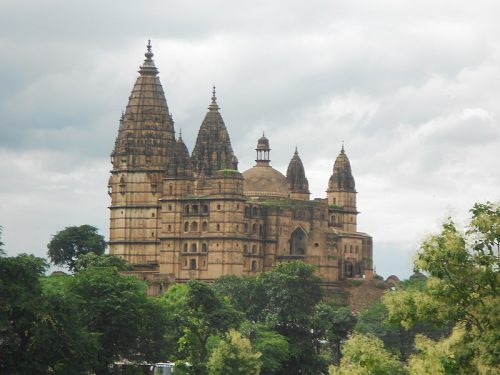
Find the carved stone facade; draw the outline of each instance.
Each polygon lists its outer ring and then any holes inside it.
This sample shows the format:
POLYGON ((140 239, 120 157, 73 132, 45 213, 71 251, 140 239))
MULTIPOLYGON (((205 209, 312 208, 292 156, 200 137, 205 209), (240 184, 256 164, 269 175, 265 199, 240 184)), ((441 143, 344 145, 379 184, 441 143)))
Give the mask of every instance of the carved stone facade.
POLYGON ((272 268, 277 262, 299 259, 314 265, 326 288, 336 286, 338 282, 346 278, 364 277, 371 278, 373 274, 372 237, 357 231, 356 189, 349 161, 343 147, 335 162, 329 182, 326 199, 311 200, 303 164, 296 149, 285 176, 270 166, 270 142, 264 135, 258 140, 256 165, 243 173, 238 172, 238 161, 233 152, 228 132, 220 113, 214 90, 207 114, 201 125, 195 147, 191 155, 180 136, 176 141, 174 125, 152 57, 151 46, 149 45, 126 109, 121 118, 118 134, 112 154, 112 168, 108 191, 111 197, 109 254, 120 256, 135 266, 134 274, 148 281, 151 294, 161 294, 168 283, 186 281, 192 279, 211 281, 223 275, 253 275, 272 268))

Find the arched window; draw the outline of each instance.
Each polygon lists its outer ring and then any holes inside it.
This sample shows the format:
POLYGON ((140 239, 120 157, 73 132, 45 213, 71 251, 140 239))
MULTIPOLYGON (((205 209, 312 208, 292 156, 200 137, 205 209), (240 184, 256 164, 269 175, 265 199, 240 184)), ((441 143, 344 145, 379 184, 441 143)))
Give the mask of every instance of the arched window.
POLYGON ((262 232, 262 225, 259 225, 259 234, 263 233, 262 232))
POLYGON ((196 222, 192 222, 191 225, 191 231, 198 231, 198 223, 196 222))
POLYGON ((191 252, 197 252, 197 245, 193 243, 192 245, 191 243, 191 252))
POLYGON ((216 230, 219 231, 220 231, 220 224, 217 224, 216 226, 216 230))
POLYGON ((249 207, 245 207, 245 217, 250 217, 250 209, 249 207))
POLYGON ((205 204, 204 206, 203 204, 203 213, 207 214, 209 209, 208 207, 209 206, 205 204))
POLYGON ((243 250, 244 254, 247 254, 248 252, 248 248, 247 244, 244 244, 243 246, 243 250))
POLYGON ((248 233, 248 223, 245 223, 244 226, 244 232, 247 233, 248 233))
POLYGON ((198 205, 192 205, 192 212, 196 214, 198 213, 198 205))
POLYGON ((219 181, 218 185, 218 189, 219 193, 222 193, 222 185, 219 181))
POLYGON ((353 273, 353 267, 352 263, 348 262, 346 264, 345 262, 344 269, 345 277, 352 277, 353 273))
POLYGON ((189 229, 189 223, 187 222, 185 222, 184 226, 184 230, 186 233, 189 229))
POLYGON ((183 246, 183 252, 187 252, 188 250, 188 245, 186 242, 183 246))
POLYGON ((257 249, 256 245, 252 245, 252 254, 256 254, 257 253, 257 249))
POLYGON ((190 212, 190 210, 189 205, 185 205, 184 210, 185 214, 189 214, 190 212))
POLYGON ((258 208, 259 207, 254 206, 252 210, 252 215, 254 216, 258 216, 259 213, 258 208))
POLYGON ((356 245, 355 248, 355 253, 358 254, 358 245, 356 245))
POLYGON ((169 195, 172 195, 173 193, 173 186, 171 185, 169 185, 169 195))
POLYGON ((207 244, 205 243, 203 243, 201 248, 202 252, 207 252, 208 250, 207 244))
POLYGON ((252 272, 254 272, 258 270, 257 262, 256 260, 252 260, 251 267, 252 272))
POLYGON ((332 224, 336 224, 336 217, 337 216, 333 215, 331 217, 331 222, 332 224))
POLYGON ((293 255, 305 255, 306 252, 307 242, 306 234, 303 229, 299 227, 293 231, 290 241, 290 254, 293 255))
POLYGON ((350 253, 354 252, 353 251, 353 247, 354 246, 350 245, 350 253))
POLYGON ((253 233, 257 233, 257 225, 255 222, 252 227, 252 231, 253 233))
POLYGON ((196 259, 191 259, 190 262, 190 268, 191 270, 195 270, 197 268, 196 265, 196 259))
POLYGON ((205 220, 202 224, 202 231, 208 231, 208 224, 205 220))

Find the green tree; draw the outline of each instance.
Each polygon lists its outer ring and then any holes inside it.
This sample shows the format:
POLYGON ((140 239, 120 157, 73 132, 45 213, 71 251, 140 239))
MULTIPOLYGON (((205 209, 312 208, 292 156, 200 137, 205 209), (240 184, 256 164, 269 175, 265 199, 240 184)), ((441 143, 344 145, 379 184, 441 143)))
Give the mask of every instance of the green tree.
POLYGON ((230 299, 231 303, 239 310, 244 312, 247 319, 254 322, 263 323, 274 331, 285 337, 289 344, 288 357, 287 361, 282 364, 282 373, 293 374, 316 374, 326 371, 326 360, 321 356, 322 338, 322 332, 316 330, 314 317, 316 310, 316 306, 322 298, 322 294, 319 277, 314 274, 314 266, 300 261, 278 263, 271 271, 264 272, 253 278, 228 277, 215 285, 217 291, 230 299))
POLYGON ((353 329, 356 323, 356 318, 348 307, 340 307, 330 303, 321 302, 317 306, 315 316, 315 329, 321 334, 321 338, 328 350, 330 357, 331 363, 338 365, 341 358, 341 347, 344 342, 353 329))
POLYGON ((39 279, 45 271, 47 266, 44 260, 30 255, 22 254, 15 257, 0 257, 0 331, 1 335, 0 342, 0 372, 16 374, 29 373, 41 373, 44 368, 43 364, 37 363, 37 359, 31 357, 30 349, 33 339, 36 324, 43 312, 43 301, 41 285, 39 279))
POLYGON ((373 336, 367 336, 355 333, 346 343, 342 349, 343 357, 339 366, 330 366, 329 371, 329 375, 385 375, 389 374, 394 375, 403 375, 408 373, 405 367, 398 361, 397 357, 393 355, 385 349, 381 340, 373 336))
POLYGON ((193 280, 184 285, 174 286, 170 288, 162 299, 169 310, 167 314, 169 321, 168 326, 173 328, 169 335, 170 341, 178 336, 178 346, 175 355, 178 362, 189 362, 192 366, 190 372, 197 374, 206 374, 206 364, 210 354, 209 339, 224 334, 231 328, 237 328, 241 321, 243 315, 236 310, 225 300, 216 293, 211 286, 203 282, 193 280))
POLYGON ((93 369, 97 374, 107 374, 110 365, 119 358, 124 359, 142 361, 157 361, 163 358, 163 337, 166 327, 164 310, 160 304, 152 302, 146 295, 146 288, 145 284, 133 277, 120 275, 115 268, 95 268, 91 267, 76 273, 68 289, 79 298, 79 308, 81 312, 83 322, 90 332, 98 334, 99 344, 99 349, 93 369))
POLYGON ((110 255, 98 255, 92 252, 90 252, 79 256, 76 262, 75 267, 76 272, 92 267, 113 267, 120 271, 127 271, 132 269, 128 262, 121 258, 116 256, 110 255))
POLYGON ((81 323, 78 307, 71 295, 66 293, 65 282, 61 279, 56 283, 43 276, 47 266, 43 259, 27 255, 20 255, 16 257, 0 257, 0 338, 0 373, 13 374, 79 374, 88 371, 97 351, 97 341, 95 336, 91 335, 81 323))
POLYGON ((235 375, 243 375, 260 374, 261 363, 259 359, 261 355, 259 352, 255 352, 249 340, 243 337, 238 331, 231 329, 225 338, 219 342, 218 346, 213 351, 208 362, 208 373, 211 375, 224 375, 228 374, 235 375))
POLYGON ((98 233, 98 229, 90 225, 83 225, 79 226, 69 226, 55 234, 47 245, 49 258, 53 264, 61 266, 67 266, 71 271, 75 271, 77 259, 84 254, 93 253, 99 255, 103 254, 107 245, 103 236, 98 233))
POLYGON ((442 325, 455 326, 455 331, 464 331, 460 344, 449 346, 458 352, 453 354, 457 357, 460 374, 488 373, 500 366, 500 353, 497 344, 500 338, 500 298, 496 289, 499 281, 500 208, 498 204, 487 203, 475 205, 472 210, 472 218, 465 233, 460 232, 451 219, 445 222, 440 233, 429 237, 422 245, 415 262, 416 269, 425 272, 429 275, 425 290, 402 290, 386 294, 384 300, 389 312, 389 320, 397 322, 408 328, 413 327, 421 320, 432 321, 442 325))
POLYGON ((240 330, 250 341, 255 350, 261 354, 260 360, 262 364, 261 369, 261 374, 266 375, 281 374, 283 365, 288 360, 289 354, 289 347, 287 339, 282 335, 274 331, 264 324, 254 323, 246 321, 240 328, 240 330))

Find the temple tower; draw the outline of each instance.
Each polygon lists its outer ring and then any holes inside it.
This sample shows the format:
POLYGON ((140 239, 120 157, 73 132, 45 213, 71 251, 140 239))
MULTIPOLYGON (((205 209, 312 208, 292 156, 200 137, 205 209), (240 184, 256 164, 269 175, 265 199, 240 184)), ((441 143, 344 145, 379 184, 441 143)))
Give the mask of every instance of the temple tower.
POLYGON ((356 232, 356 218, 358 213, 356 207, 356 198, 355 181, 353 177, 349 160, 342 145, 341 151, 335 161, 332 174, 329 180, 327 192, 327 197, 328 203, 333 210, 338 212, 330 218, 335 224, 350 232, 356 232))
POLYGON ((287 169, 286 177, 288 185, 290 192, 290 198, 300 200, 309 200, 310 195, 308 181, 305 175, 305 170, 302 162, 298 154, 298 151, 296 147, 294 155, 291 160, 287 169))
POLYGON ((196 178, 203 172, 204 176, 209 177, 213 176, 217 170, 229 169, 233 170, 237 169, 238 162, 233 152, 229 136, 223 119, 220 113, 214 85, 212 93, 212 100, 198 133, 196 143, 191 156, 196 178))
POLYGON ((177 147, 173 122, 158 75, 158 71, 152 58, 151 45, 148 41, 147 51, 124 113, 121 118, 114 149, 111 155, 112 169, 107 190, 111 196, 110 217, 110 254, 122 257, 131 263, 150 264, 157 264, 158 258, 159 204, 158 200, 163 190, 163 175, 172 153, 177 147))

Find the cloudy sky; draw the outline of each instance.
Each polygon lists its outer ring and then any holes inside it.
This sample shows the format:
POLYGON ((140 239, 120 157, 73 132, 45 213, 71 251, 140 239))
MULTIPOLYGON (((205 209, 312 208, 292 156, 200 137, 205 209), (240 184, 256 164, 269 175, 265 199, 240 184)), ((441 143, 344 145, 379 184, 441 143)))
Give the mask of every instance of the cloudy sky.
POLYGON ((314 197, 324 197, 333 163, 344 140, 356 180, 358 193, 359 229, 374 236, 375 265, 380 274, 406 277, 411 273, 413 256, 423 238, 438 229, 441 221, 449 216, 464 224, 475 201, 500 201, 500 1, 381 0, 255 1, 93 1, 33 1, 0 0, 0 220, 8 254, 31 252, 44 257, 50 236, 69 225, 93 224, 107 237, 109 159, 121 112, 127 103, 148 39, 152 39, 154 57, 173 117, 191 151, 210 98, 211 84, 216 84, 219 103, 242 171, 253 165, 255 142, 264 130, 270 140, 272 165, 284 173, 297 144, 314 197))

